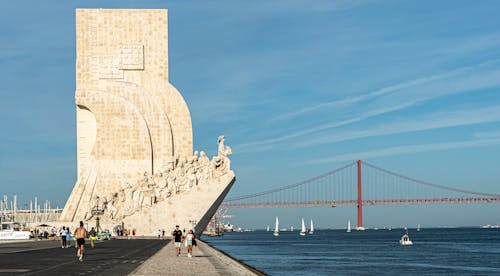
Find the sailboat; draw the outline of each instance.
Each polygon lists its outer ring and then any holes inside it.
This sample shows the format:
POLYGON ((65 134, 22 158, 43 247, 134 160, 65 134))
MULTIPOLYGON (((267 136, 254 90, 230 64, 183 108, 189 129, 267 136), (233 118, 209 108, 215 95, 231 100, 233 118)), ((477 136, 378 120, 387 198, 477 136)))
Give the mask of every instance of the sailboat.
POLYGON ((276 217, 275 228, 273 234, 275 236, 279 236, 279 222, 278 217, 276 217))
POLYGON ((314 227, 312 219, 311 220, 310 225, 310 229, 309 234, 313 234, 314 232, 314 227))
POLYGON ((351 231, 351 227, 350 220, 348 220, 347 231, 346 232, 350 233, 351 231))
POLYGON ((299 233, 301 236, 305 236, 306 232, 306 228, 305 225, 304 220, 302 217, 302 221, 301 232, 299 233))
POLYGON ((290 228, 290 231, 294 232, 292 231, 294 231, 294 227, 292 225, 290 228))
POLYGON ((269 232, 270 228, 269 229, 269 225, 267 225, 266 231, 269 232))
POLYGON ((420 231, 420 224, 418 224, 417 227, 417 231, 420 231))

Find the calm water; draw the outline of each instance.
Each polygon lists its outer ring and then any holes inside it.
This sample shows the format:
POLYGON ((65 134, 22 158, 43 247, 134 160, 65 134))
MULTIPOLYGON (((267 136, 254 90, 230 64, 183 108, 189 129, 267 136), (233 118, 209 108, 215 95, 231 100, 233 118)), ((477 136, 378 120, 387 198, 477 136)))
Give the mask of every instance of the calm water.
POLYGON ((423 229, 419 232, 413 229, 408 230, 414 246, 400 246, 399 240, 404 231, 400 229, 355 231, 348 233, 343 230, 318 230, 312 235, 301 237, 298 232, 281 232, 279 237, 274 237, 271 232, 260 231, 237 233, 227 233, 222 237, 203 237, 203 239, 217 248, 246 263, 270 275, 381 275, 418 275, 442 274, 449 275, 500 275, 500 229, 460 228, 451 229, 423 229))

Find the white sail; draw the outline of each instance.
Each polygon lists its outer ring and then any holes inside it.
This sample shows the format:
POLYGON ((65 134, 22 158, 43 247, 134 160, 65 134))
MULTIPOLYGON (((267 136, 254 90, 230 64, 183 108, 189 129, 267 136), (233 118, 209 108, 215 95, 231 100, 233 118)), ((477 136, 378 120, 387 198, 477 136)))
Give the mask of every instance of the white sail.
POLYGON ((275 228, 273 234, 274 236, 278 236, 279 234, 279 222, 278 217, 276 217, 275 228))
POLYGON ((269 225, 267 225, 266 231, 269 232, 270 228, 269 229, 269 225))
POLYGON ((306 229, 303 217, 302 219, 301 226, 301 230, 300 235, 304 236, 306 233, 306 229))
POLYGON ((314 233, 314 229, 313 220, 311 219, 310 225, 310 229, 309 234, 313 234, 314 233))
POLYGON ((351 227, 350 220, 348 220, 347 232, 351 232, 351 227))

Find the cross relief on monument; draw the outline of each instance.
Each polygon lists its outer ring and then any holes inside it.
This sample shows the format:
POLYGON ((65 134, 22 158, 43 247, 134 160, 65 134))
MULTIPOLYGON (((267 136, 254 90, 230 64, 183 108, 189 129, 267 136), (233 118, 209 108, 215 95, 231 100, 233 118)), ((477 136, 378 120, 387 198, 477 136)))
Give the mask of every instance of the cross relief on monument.
POLYGON ((116 53, 97 56, 98 65, 99 71, 99 79, 124 79, 124 74, 123 70, 144 70, 144 45, 120 45, 117 49, 116 53))
POLYGON ((125 70, 144 70, 144 45, 120 45, 119 48, 119 55, 121 63, 120 65, 120 69, 125 70))

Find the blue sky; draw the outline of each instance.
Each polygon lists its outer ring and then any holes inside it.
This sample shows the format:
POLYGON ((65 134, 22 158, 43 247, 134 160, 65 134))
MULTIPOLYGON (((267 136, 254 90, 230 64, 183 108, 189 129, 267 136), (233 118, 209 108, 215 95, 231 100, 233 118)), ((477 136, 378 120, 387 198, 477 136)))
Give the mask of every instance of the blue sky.
MULTIPOLYGON (((50 199, 54 205, 63 206, 76 180, 76 125, 74 101, 75 79, 75 8, 169 8, 169 58, 170 80, 184 96, 192 114, 195 149, 215 155, 217 135, 226 134, 226 143, 233 148, 232 165, 237 174, 237 182, 229 195, 241 195, 286 185, 329 171, 358 159, 362 159, 387 169, 430 182, 481 192, 500 193, 498 164, 500 157, 500 22, 497 18, 500 2, 495 1, 45 1, 28 1, 4 2, 0 11, 0 110, 2 119, 0 125, 0 195, 17 194, 23 203, 36 195, 41 199, 50 199)), ((424 225, 475 225, 500 222, 500 205, 477 206, 379 207, 365 208, 365 222, 369 225, 410 225, 418 222, 424 225)), ((237 210, 233 222, 246 227, 256 227, 273 223, 274 215, 280 215, 284 224, 298 224, 298 216, 313 217, 319 227, 341 227, 349 217, 354 222, 355 208, 317 209, 237 210)))

